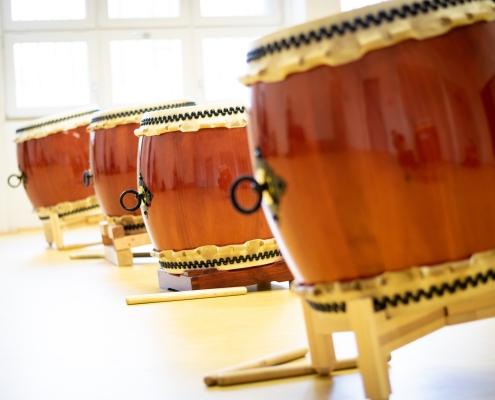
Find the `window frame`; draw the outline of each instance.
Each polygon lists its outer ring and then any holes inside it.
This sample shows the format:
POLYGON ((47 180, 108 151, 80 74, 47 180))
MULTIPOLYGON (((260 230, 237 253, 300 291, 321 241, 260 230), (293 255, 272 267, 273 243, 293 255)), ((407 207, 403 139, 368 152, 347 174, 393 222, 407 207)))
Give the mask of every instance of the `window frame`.
MULTIPOLYGON (((175 29, 150 29, 128 30, 110 30, 100 31, 100 52, 101 74, 101 93, 99 96, 100 103, 102 108, 124 107, 128 104, 114 103, 112 99, 112 82, 110 52, 110 41, 115 40, 134 40, 139 39, 139 35, 149 35, 150 39, 181 39, 182 58, 183 66, 192 65, 193 61, 193 56, 191 51, 192 45, 191 33, 189 29, 183 29, 177 28, 175 29)), ((193 98, 193 78, 191 75, 191 69, 184 68, 183 82, 184 92, 184 98, 193 98)))
POLYGON ((85 0, 86 6, 86 18, 79 20, 60 20, 38 21, 13 21, 11 15, 11 0, 1 0, 1 11, 3 18, 3 28, 4 32, 22 31, 25 32, 55 30, 71 30, 96 28, 96 17, 95 2, 99 0, 85 0))
POLYGON ((283 11, 282 0, 265 0, 270 3, 272 12, 270 15, 264 16, 243 16, 207 17, 203 17, 200 13, 200 0, 190 0, 192 8, 191 12, 193 25, 200 27, 214 26, 218 27, 223 26, 230 26, 234 27, 241 26, 250 26, 254 27, 262 25, 273 26, 278 25, 279 30, 283 22, 282 9, 283 11))
MULTIPOLYGON (((252 36, 261 37, 280 29, 280 25, 278 26, 250 27, 230 28, 199 28, 194 30, 194 51, 197 55, 194 71, 195 69, 195 87, 196 101, 199 103, 214 103, 219 101, 217 100, 206 100, 205 96, 204 81, 204 65, 202 41, 205 38, 220 38, 241 37, 252 36)), ((246 72, 247 70, 247 63, 246 65, 246 72)))
POLYGON ((72 109, 79 106, 36 107, 26 108, 17 107, 14 55, 13 48, 14 44, 19 43, 62 42, 84 41, 87 42, 88 55, 89 81, 90 87, 88 87, 90 98, 89 104, 97 102, 97 95, 95 88, 99 81, 98 56, 98 36, 96 31, 58 31, 54 32, 30 32, 22 33, 12 32, 4 34, 5 74, 5 91, 6 99, 11 99, 11 101, 6 101, 5 108, 6 119, 31 118, 39 117, 72 109))
POLYGON ((98 25, 103 28, 123 28, 127 29, 132 28, 139 28, 143 29, 150 28, 163 28, 163 26, 172 27, 180 27, 189 26, 191 22, 190 0, 179 0, 180 4, 180 17, 160 18, 147 18, 125 19, 111 19, 108 15, 108 0, 98 0, 98 8, 97 12, 98 20, 98 25))

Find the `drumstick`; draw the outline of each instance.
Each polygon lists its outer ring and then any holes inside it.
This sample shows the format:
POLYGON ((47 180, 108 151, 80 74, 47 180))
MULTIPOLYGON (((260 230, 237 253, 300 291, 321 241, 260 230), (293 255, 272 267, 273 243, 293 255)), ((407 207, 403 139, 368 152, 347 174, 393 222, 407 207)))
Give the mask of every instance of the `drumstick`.
MULTIPOLYGON (((316 369, 313 368, 309 362, 303 363, 256 368, 247 370, 231 371, 222 372, 217 375, 217 384, 220 386, 226 386, 244 383, 258 382, 267 380, 284 378, 308 375, 317 373, 316 369)), ((337 361, 333 371, 354 368, 357 366, 356 359, 348 359, 346 360, 337 361)))
POLYGON ((206 385, 211 386, 216 384, 218 375, 225 372, 243 370, 274 365, 281 364, 303 357, 307 354, 308 350, 305 346, 300 348, 297 348, 274 353, 267 356, 244 362, 228 367, 209 373, 204 376, 204 381, 206 385))
POLYGON ((170 292, 139 295, 130 296, 126 297, 126 302, 128 305, 152 303, 184 300, 206 298, 230 296, 239 295, 243 295, 247 293, 246 287, 235 287, 231 288, 226 288, 208 289, 179 292, 170 292))
POLYGON ((104 258, 104 254, 99 252, 95 252, 89 253, 90 252, 86 253, 73 253, 69 254, 69 258, 72 259, 95 259, 104 258))

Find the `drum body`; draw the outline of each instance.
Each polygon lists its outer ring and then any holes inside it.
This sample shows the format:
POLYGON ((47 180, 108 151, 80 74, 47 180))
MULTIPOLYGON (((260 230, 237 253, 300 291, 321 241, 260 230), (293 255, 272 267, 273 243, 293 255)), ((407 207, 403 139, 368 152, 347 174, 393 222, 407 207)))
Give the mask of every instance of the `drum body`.
POLYGON ((133 106, 124 108, 105 110, 95 113, 88 129, 91 135, 90 144, 90 159, 91 173, 93 180, 94 188, 104 214, 108 217, 118 217, 108 219, 113 223, 117 221, 122 224, 122 217, 126 217, 123 223, 127 228, 128 233, 135 233, 137 226, 144 227, 140 217, 141 213, 138 207, 135 211, 126 211, 121 207, 119 199, 122 192, 127 189, 136 187, 137 182, 136 178, 137 164, 138 139, 133 133, 138 127, 143 115, 147 112, 194 105, 194 102, 187 100, 175 100, 171 101, 133 106), (131 216, 140 216, 135 218, 131 216))
POLYGON ((107 129, 97 129, 90 132, 90 163, 93 176, 94 186, 95 191, 104 214, 108 216, 135 215, 140 215, 141 213, 139 209, 132 212, 124 211, 120 205, 119 200, 120 194, 125 190, 136 186, 136 171, 137 159, 138 139, 134 134, 134 130, 139 127, 139 123, 129 123, 131 124, 120 125, 107 129))
POLYGON ((495 72, 495 23, 481 22, 451 30, 445 34, 423 40, 407 40, 369 52, 360 59, 337 66, 322 65, 285 76, 282 80, 268 82, 261 79, 251 85, 252 106, 250 117, 251 150, 260 149, 264 161, 286 185, 278 210, 278 221, 274 220, 267 206, 263 207, 282 252, 297 280, 306 284, 351 280, 375 276, 385 271, 400 270, 417 265, 429 265, 467 258, 474 253, 495 248, 495 72))
MULTIPOLYGON (((17 158, 21 174, 17 177, 24 185, 27 194, 30 201, 40 217, 46 217, 45 213, 56 212, 66 215, 81 212, 98 207, 92 187, 84 187, 81 177, 86 168, 89 154, 88 147, 89 135, 86 130, 92 115, 97 109, 96 104, 87 107, 34 120, 16 130, 17 158)), ((8 180, 11 187, 13 175, 8 180)))
MULTIPOLYGON (((234 177, 247 173, 251 170, 246 128, 220 128, 202 129, 196 132, 182 132, 178 131, 156 136, 143 137, 140 146, 140 169, 143 179, 153 196, 145 223, 156 251, 194 249, 206 245, 223 246, 234 244, 240 244, 253 239, 264 239, 273 237, 261 211, 252 217, 241 216, 230 206, 229 189, 234 177)), ((238 196, 252 197, 249 187, 245 187, 238 196)))
MULTIPOLYGON (((220 104, 181 108, 145 114, 136 133, 140 138, 138 157, 139 191, 134 193, 141 201, 144 221, 155 250, 151 253, 158 258, 161 266, 168 273, 179 274, 188 269, 205 269, 232 270, 259 266, 281 261, 280 252, 262 212, 258 212, 250 217, 238 214, 230 205, 230 187, 234 178, 250 172, 250 158, 246 128, 247 116, 243 105, 235 103, 220 104)), ((242 203, 248 204, 256 201, 249 184, 239 184, 237 198, 242 203)))
POLYGON ((40 138, 28 140, 17 144, 17 158, 20 168, 26 175, 25 189, 30 201, 35 208, 50 207, 63 202, 72 202, 86 198, 94 194, 92 188, 84 186, 81 180, 82 175, 87 166, 89 136, 84 125, 77 128, 40 138))

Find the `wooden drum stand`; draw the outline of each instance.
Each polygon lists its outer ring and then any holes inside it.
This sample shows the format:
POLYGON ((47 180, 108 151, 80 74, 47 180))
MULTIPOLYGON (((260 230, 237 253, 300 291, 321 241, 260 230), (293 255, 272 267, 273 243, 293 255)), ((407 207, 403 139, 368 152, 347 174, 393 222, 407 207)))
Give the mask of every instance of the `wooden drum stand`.
POLYGON ((102 220, 102 214, 95 196, 92 196, 87 199, 77 202, 68 202, 59 204, 53 207, 41 208, 35 209, 42 222, 45 236, 47 243, 51 246, 53 242, 58 250, 67 250, 99 244, 100 242, 96 242, 68 245, 64 245, 63 230, 75 227, 79 225, 95 224, 102 220))
POLYGON ((133 253, 130 248, 151 244, 151 240, 145 228, 141 217, 131 216, 118 218, 118 223, 115 223, 116 218, 106 217, 106 221, 100 222, 100 232, 102 237, 102 241, 104 245, 105 259, 114 264, 120 266, 129 266, 133 264, 133 257, 150 257, 150 253, 133 253))
POLYGON ((388 272, 372 279, 342 283, 322 284, 311 286, 293 285, 293 290, 301 296, 313 368, 321 374, 328 374, 336 364, 332 332, 353 331, 356 337, 358 352, 357 363, 361 373, 367 398, 375 400, 388 399, 391 392, 386 360, 392 351, 441 328, 446 326, 495 316, 495 250, 476 254, 467 260, 430 267, 416 267, 398 272, 388 272))

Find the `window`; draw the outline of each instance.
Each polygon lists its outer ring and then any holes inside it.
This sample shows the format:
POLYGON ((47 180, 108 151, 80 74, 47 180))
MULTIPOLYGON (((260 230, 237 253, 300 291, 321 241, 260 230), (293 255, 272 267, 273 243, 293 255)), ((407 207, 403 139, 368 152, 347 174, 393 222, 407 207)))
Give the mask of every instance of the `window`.
POLYGON ((184 97, 182 52, 180 39, 143 39, 139 40, 115 40, 110 42, 110 56, 112 87, 112 103, 117 104, 143 102, 152 102, 184 97))
POLYGON ((239 77, 247 72, 246 57, 251 42, 275 29, 270 27, 262 28, 251 28, 197 29, 195 33, 195 48, 197 55, 196 71, 199 91, 196 99, 201 102, 215 102, 233 100, 247 100, 248 92, 247 88, 238 81, 239 77))
POLYGON ((33 21, 68 20, 81 20, 86 18, 86 7, 85 0, 46 0, 42 1, 38 0, 11 0, 11 17, 12 21, 33 21))
POLYGON ((344 11, 349 11, 349 10, 361 8, 370 5, 377 4, 388 0, 340 0, 341 2, 341 10, 344 11))
POLYGON ((1 0, 5 44, 4 48, 6 115, 8 119, 39 117, 86 104, 97 103, 104 109, 123 105, 186 98, 199 102, 215 102, 246 99, 247 89, 237 81, 246 70, 245 59, 250 41, 283 27, 282 0, 1 0))
POLYGON ((5 68, 6 112, 8 118, 19 118, 41 116, 60 111, 66 108, 93 103, 97 100, 92 90, 93 84, 97 79, 97 38, 96 33, 82 32, 60 32, 14 33, 5 34, 5 68))
POLYGON ((87 43, 82 41, 74 42, 51 42, 15 43, 13 47, 14 55, 16 97, 16 106, 20 108, 49 107, 60 107, 90 104, 89 82, 89 73, 87 43))
POLYGON ((180 16, 180 0, 141 0, 139 3, 131 0, 108 0, 108 18, 113 19, 156 18, 171 18, 180 16))

